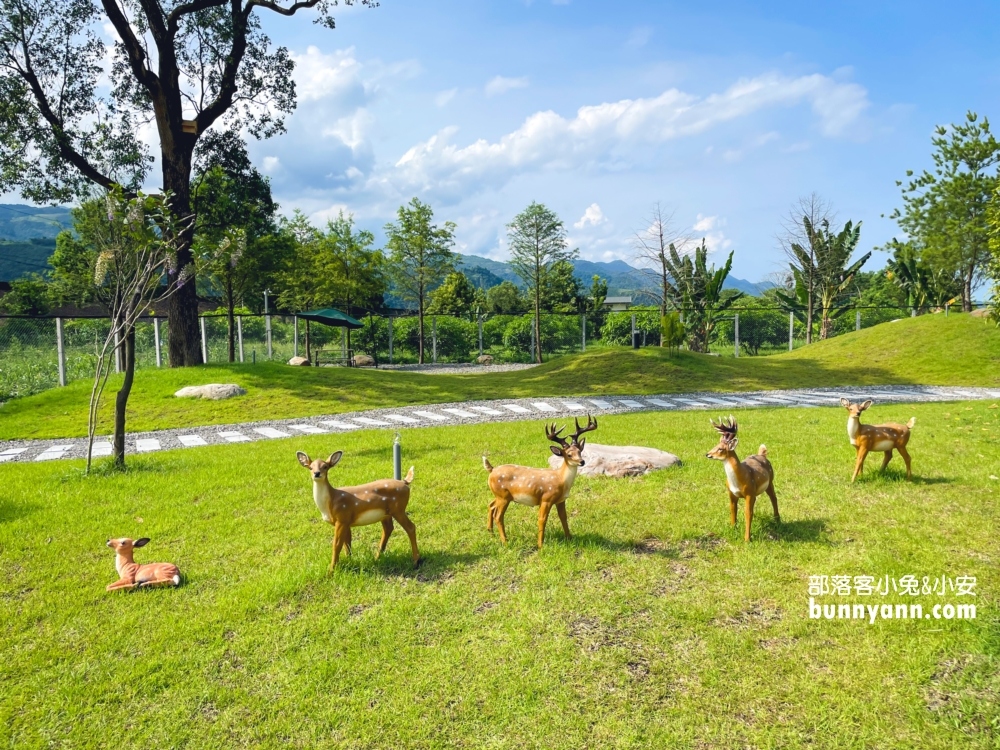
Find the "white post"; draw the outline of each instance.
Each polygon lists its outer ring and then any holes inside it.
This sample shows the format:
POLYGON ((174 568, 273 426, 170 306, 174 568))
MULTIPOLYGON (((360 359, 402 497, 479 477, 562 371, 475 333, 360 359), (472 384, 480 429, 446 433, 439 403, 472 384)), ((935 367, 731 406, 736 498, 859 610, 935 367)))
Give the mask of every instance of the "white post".
POLYGON ((437 348, 436 325, 436 316, 432 316, 432 363, 436 364, 437 358, 437 348))
POLYGON ((948 317, 950 305, 950 303, 946 303, 945 306, 945 316, 948 317))
POLYGON ((244 363, 244 346, 242 326, 242 316, 237 316, 237 332, 238 336, 239 358, 240 363, 244 363))
POLYGON ((117 329, 114 336, 115 354, 115 372, 120 373, 123 369, 120 334, 117 329))
POLYGON ((734 356, 738 358, 740 350, 739 331, 739 317, 738 313, 734 313, 734 356))
POLYGON ((388 316, 388 345, 389 363, 392 364, 393 362, 393 320, 392 316, 388 316))
POLYGON ((536 338, 537 334, 536 319, 533 315, 532 317, 531 328, 531 361, 534 362, 537 353, 536 338))
POLYGON ((57 345, 58 371, 59 385, 65 388, 66 384, 65 352, 64 348, 63 327, 62 317, 56 317, 56 323, 57 345))
POLYGON ((856 331, 860 331, 861 329, 861 314, 860 310, 856 310, 856 331))
POLYGON ((790 311, 789 316, 789 340, 788 338, 789 346, 788 344, 789 352, 793 350, 794 323, 794 313, 790 311))
POLYGON ((483 354, 483 322, 481 314, 477 314, 478 328, 478 332, 479 354, 481 357, 483 354))
POLYGON ((917 311, 915 307, 913 308, 911 308, 911 317, 916 317, 917 315, 917 311))
POLYGON ((269 311, 268 300, 269 290, 264 291, 265 320, 267 356, 269 360, 272 358, 272 343, 271 318, 269 311))
POLYGON ((201 344, 203 359, 203 363, 208 363, 206 334, 205 323, 205 319, 203 316, 199 318, 200 324, 201 340, 201 344))
POLYGON ((293 357, 298 357, 298 320, 297 316, 293 316, 293 357))
POLYGON ((160 320, 158 317, 154 317, 154 343, 157 369, 162 366, 161 341, 160 320))
POLYGON ((581 314, 581 351, 584 352, 586 351, 586 324, 587 320, 585 312, 584 314, 581 314))
POLYGON ((341 328, 341 338, 342 358, 346 360, 347 356, 346 332, 346 328, 341 328))

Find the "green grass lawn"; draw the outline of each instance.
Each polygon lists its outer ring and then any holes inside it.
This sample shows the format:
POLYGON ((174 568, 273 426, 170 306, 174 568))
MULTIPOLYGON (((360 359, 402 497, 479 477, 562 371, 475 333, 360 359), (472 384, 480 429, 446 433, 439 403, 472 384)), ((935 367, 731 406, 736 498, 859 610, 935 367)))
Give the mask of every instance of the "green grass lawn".
MULTIPOLYGON (((337 368, 293 368, 282 364, 212 365, 195 368, 138 371, 129 405, 128 430, 135 431, 329 414, 379 407, 510 397, 649 394, 703 390, 745 390, 873 384, 1000 385, 1000 331, 993 325, 967 315, 935 316, 900 320, 832 339, 789 353, 766 357, 725 358, 682 352, 671 357, 662 349, 595 349, 585 354, 560 357, 528 371, 478 375, 444 375, 337 368), (245 397, 218 402, 179 400, 172 394, 183 386, 211 382, 237 382, 249 391, 245 397)), ((0 440, 20 438, 59 438, 85 435, 90 383, 78 380, 67 387, 8 402, 0 408, 0 440)), ((115 379, 111 380, 103 407, 104 431, 110 431, 115 379)))
POLYGON ((385 559, 373 560, 379 527, 356 530, 354 556, 327 576, 332 529, 321 521, 312 500, 309 474, 296 463, 294 451, 346 453, 333 475, 346 485, 389 473, 390 434, 365 432, 183 450, 131 458, 129 473, 82 477, 80 462, 0 465, 0 597, 4 629, 0 679, 0 745, 5 747, 316 748, 845 747, 996 748, 1000 727, 1000 619, 997 615, 1000 409, 990 402, 874 406, 870 420, 918 420, 910 445, 916 479, 905 482, 898 457, 884 476, 871 470, 851 486, 853 458, 840 408, 741 411, 741 454, 768 443, 784 523, 774 524, 767 500, 759 505, 750 545, 729 525, 722 466, 703 457, 716 440, 704 412, 606 417, 592 439, 611 444, 639 443, 677 452, 685 465, 639 479, 579 479, 568 504, 574 539, 563 541, 554 513, 543 552, 534 550, 535 511, 513 506, 507 514, 509 549, 484 529, 488 494, 479 456, 541 465, 548 454, 540 422, 402 431, 406 463, 417 466, 410 509, 426 562, 414 572, 404 534, 396 531, 385 559), (978 576, 976 621, 819 621, 807 618, 809 575, 978 576), (151 536, 137 561, 173 561, 186 577, 181 588, 110 595, 103 588, 116 578, 107 537, 151 536))

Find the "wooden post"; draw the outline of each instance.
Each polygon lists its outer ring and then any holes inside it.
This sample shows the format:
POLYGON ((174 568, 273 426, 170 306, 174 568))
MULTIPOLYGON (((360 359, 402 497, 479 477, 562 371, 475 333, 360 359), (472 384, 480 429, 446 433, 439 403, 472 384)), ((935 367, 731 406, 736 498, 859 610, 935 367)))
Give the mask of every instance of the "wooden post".
POLYGON ((244 363, 244 346, 242 326, 242 316, 237 316, 237 331, 238 335, 239 357, 240 363, 244 363))
POLYGON ((57 344, 58 374, 59 384, 62 388, 66 386, 66 377, 65 356, 63 332, 63 323, 61 317, 56 317, 56 324, 57 344))
POLYGON ((160 320, 158 317, 154 317, 153 324, 154 322, 154 340, 156 363, 157 368, 162 367, 161 341, 160 320))

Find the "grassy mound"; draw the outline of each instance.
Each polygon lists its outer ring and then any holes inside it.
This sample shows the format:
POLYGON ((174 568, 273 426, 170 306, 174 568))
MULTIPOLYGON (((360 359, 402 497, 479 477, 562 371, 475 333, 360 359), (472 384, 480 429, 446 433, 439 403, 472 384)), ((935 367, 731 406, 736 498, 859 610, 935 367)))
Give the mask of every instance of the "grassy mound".
MULTIPOLYGON (((900 320, 832 339, 789 353, 767 357, 725 358, 682 352, 671 357, 661 349, 594 349, 584 354, 561 357, 530 370, 489 375, 429 375, 420 373, 329 368, 292 368, 282 364, 218 365, 170 370, 144 370, 137 373, 128 419, 129 431, 307 416, 372 408, 508 397, 595 395, 631 395, 708 390, 744 390, 874 384, 1000 385, 1000 330, 968 315, 935 316, 900 320), (221 402, 178 400, 172 394, 182 386, 212 382, 234 382, 248 389, 248 396, 221 402)), ((89 383, 80 380, 64 388, 13 401, 0 407, 0 439, 73 437, 85 434, 89 383)), ((113 398, 107 398, 103 418, 109 426, 113 398)), ((112 394, 117 382, 112 378, 107 391, 112 394)))
MULTIPOLYGON (((390 436, 375 431, 166 452, 133 458, 130 472, 83 479, 78 461, 0 466, 0 583, 5 643, 0 675, 0 745, 19 748, 108 746, 110 731, 137 747, 577 748, 582 747, 994 747, 1000 714, 996 602, 1000 578, 997 518, 1000 409, 975 403, 875 407, 871 419, 918 420, 911 443, 915 480, 904 481, 898 457, 884 475, 871 470, 851 486, 852 455, 841 409, 752 410, 740 414, 743 445, 768 444, 784 523, 774 523, 768 501, 758 503, 752 544, 729 526, 722 467, 702 457, 716 439, 703 413, 605 417, 595 438, 610 444, 639 442, 679 453, 685 465, 638 479, 578 479, 568 503, 573 540, 564 541, 553 513, 543 551, 534 550, 535 512, 517 505, 508 512, 509 549, 484 530, 488 491, 478 455, 488 448, 495 460, 542 465, 547 455, 541 422, 403 431, 405 460, 417 466, 410 508, 426 563, 414 572, 404 534, 397 530, 382 561, 372 559, 379 526, 355 530, 353 557, 327 577, 331 534, 313 505, 309 475, 294 459, 296 448, 319 454, 346 450, 334 480, 345 484, 384 476, 390 467, 390 436), (977 576, 976 620, 815 620, 808 617, 809 575, 900 576, 977 576), (179 589, 108 595, 103 587, 116 578, 106 538, 151 536, 138 561, 175 561, 186 578, 179 589)), ((962 601, 950 594, 916 598, 925 606, 962 601)), ((912 603, 913 599, 893 594, 857 603, 912 603)))

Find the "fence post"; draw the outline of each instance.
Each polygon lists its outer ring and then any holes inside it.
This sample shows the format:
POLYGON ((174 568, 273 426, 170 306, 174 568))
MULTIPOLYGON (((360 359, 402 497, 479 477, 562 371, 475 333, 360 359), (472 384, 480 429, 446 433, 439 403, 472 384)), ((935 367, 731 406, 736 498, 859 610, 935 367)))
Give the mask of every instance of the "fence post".
POLYGON ((861 314, 860 310, 856 310, 856 331, 860 331, 861 329, 861 314))
POLYGON ((481 314, 477 314, 478 328, 478 332, 479 354, 481 357, 483 354, 483 322, 481 314))
POLYGON ((734 356, 738 358, 739 356, 740 345, 739 336, 739 317, 738 313, 734 313, 734 356))
POLYGON ((945 316, 948 317, 950 305, 950 303, 946 303, 945 306, 945 316))
POLYGON ((154 325, 154 343, 156 362, 157 369, 162 366, 161 343, 160 320, 158 317, 154 317, 153 321, 154 325))
POLYGON ((203 316, 199 318, 200 325, 202 354, 203 358, 203 363, 208 363, 206 330, 205 325, 205 318, 203 316))
POLYGON ((436 325, 436 316, 432 316, 432 363, 436 364, 437 358, 437 348, 436 325))
POLYGON ((123 369, 120 334, 117 329, 114 336, 115 366, 115 372, 120 373, 123 369))
POLYGON ((242 316, 237 316, 237 330, 238 336, 239 358, 240 363, 244 363, 244 347, 242 325, 242 316))
POLYGON ((586 351, 586 325, 587 321, 586 314, 582 312, 581 317, 581 351, 584 352, 586 351))
POLYGON ((794 323, 794 313, 790 311, 789 316, 789 340, 788 338, 789 346, 788 344, 789 352, 793 350, 794 323))
POLYGON ((293 357, 298 357, 298 320, 297 316, 293 316, 293 357))
POLYGON ((537 352, 538 346, 536 346, 537 329, 535 316, 532 316, 531 327, 531 361, 534 363, 537 352))
POLYGON ((913 308, 911 308, 911 317, 916 317, 917 315, 917 311, 915 307, 913 308))
POLYGON ((388 349, 389 363, 392 364, 393 362, 393 319, 391 315, 388 318, 388 349))
POLYGON ((56 317, 56 323, 57 345, 58 373, 59 385, 65 388, 66 384, 65 354, 63 332, 63 325, 61 317, 56 317))

